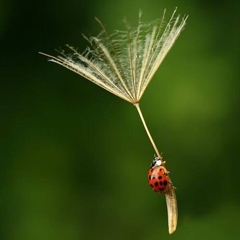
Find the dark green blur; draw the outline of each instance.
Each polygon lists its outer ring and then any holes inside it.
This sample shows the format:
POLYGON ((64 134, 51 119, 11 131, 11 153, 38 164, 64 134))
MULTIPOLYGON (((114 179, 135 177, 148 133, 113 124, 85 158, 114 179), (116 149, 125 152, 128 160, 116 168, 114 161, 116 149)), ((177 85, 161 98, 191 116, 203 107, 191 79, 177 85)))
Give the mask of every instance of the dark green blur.
POLYGON ((93 0, 43 1, 33 1, 1 0, 0 5, 0 166, 0 240, 155 240, 159 239, 190 240, 214 239, 221 240, 239 240, 240 206, 239 95, 239 53, 239 1, 189 1, 185 0, 169 1, 148 0, 128 1, 124 0, 106 1, 93 0), (137 23, 139 8, 143 11, 142 19, 148 21, 161 17, 165 7, 169 14, 178 6, 178 13, 190 15, 186 27, 154 77, 141 101, 142 110, 155 141, 167 162, 167 167, 171 172, 172 181, 176 187, 179 206, 179 222, 177 230, 173 235, 168 235, 165 197, 152 192, 147 182, 147 172, 153 158, 154 152, 141 123, 135 108, 128 103, 110 94, 77 75, 55 64, 47 62, 46 58, 37 53, 40 51, 56 55, 54 49, 58 49, 67 43, 77 47, 81 52, 87 45, 80 34, 95 35, 101 30, 94 17, 100 18, 110 32, 123 27, 122 19, 126 16, 133 25, 137 23))

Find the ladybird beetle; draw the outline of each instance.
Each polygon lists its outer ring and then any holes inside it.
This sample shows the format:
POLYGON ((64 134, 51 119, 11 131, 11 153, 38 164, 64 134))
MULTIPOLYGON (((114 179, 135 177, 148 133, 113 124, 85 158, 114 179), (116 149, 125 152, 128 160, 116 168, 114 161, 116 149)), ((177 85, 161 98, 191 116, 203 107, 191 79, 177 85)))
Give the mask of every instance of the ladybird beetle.
POLYGON ((170 180, 168 174, 170 173, 164 166, 165 162, 161 162, 163 161, 158 157, 155 157, 155 158, 151 164, 150 168, 148 172, 148 181, 151 188, 156 192, 163 194, 167 192, 169 188, 170 180))

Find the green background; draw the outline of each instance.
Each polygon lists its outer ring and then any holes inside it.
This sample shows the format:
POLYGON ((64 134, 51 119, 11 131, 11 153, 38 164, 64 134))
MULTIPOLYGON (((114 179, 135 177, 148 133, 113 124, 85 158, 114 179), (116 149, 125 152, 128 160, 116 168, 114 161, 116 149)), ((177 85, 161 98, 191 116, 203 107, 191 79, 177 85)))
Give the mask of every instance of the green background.
POLYGON ((114 240, 199 239, 240 240, 239 224, 240 220, 240 209, 239 108, 239 1, 195 1, 183 0, 175 1, 141 0, 135 1, 117 0, 51 1, 53 0, 33 1, 0 0, 0 44, 1 48, 0 65, 0 240, 114 240), (133 25, 137 22, 139 8, 143 11, 143 20, 148 21, 161 17, 164 8, 168 9, 168 17, 178 5, 178 13, 190 15, 186 27, 155 75, 141 101, 142 110, 154 138, 167 163, 173 182, 176 187, 179 207, 179 222, 177 230, 173 235, 168 235, 165 197, 155 193, 148 187, 147 174, 154 152, 140 121, 136 109, 128 103, 112 95, 77 75, 55 64, 49 63, 38 51, 55 54, 54 49, 58 49, 67 43, 77 47, 82 51, 87 44, 80 34, 95 35, 101 30, 94 17, 100 18, 110 32, 123 27, 122 19, 125 15, 133 25))

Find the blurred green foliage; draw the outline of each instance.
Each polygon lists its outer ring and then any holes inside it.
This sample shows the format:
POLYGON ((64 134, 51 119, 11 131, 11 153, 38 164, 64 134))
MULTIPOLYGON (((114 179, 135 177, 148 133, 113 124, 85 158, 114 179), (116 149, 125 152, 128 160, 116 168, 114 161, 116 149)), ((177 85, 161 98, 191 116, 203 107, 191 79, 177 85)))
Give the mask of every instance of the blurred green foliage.
POLYGON ((238 240, 240 236, 238 228, 240 220, 239 157, 239 1, 170 1, 142 0, 129 2, 124 0, 108 1, 31 1, 1 0, 0 5, 1 80, 0 91, 0 227, 0 240, 88 240, 97 239, 112 240, 199 239, 238 240), (54 50, 67 43, 76 46, 83 50, 87 45, 80 34, 95 35, 100 29, 93 16, 99 17, 109 30, 122 28, 121 21, 125 15, 133 24, 137 22, 138 10, 142 8, 144 21, 161 17, 164 7, 171 13, 177 5, 179 9, 180 14, 189 14, 188 24, 158 71, 142 99, 142 109, 154 138, 164 157, 171 172, 171 178, 176 186, 179 206, 179 224, 176 233, 168 236, 165 198, 152 192, 147 183, 147 172, 154 153, 134 107, 67 70, 51 63, 47 63, 46 58, 38 55, 38 51, 54 54, 54 50))

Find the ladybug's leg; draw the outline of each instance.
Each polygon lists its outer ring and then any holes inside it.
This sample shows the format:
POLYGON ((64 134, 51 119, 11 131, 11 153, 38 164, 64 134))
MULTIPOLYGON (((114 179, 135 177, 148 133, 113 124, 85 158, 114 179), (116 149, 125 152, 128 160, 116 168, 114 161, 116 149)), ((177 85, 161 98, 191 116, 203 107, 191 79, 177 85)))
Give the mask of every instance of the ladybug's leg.
POLYGON ((176 189, 176 188, 171 181, 167 182, 172 185, 170 186, 174 189, 176 189))
POLYGON ((168 176, 170 172, 171 171, 167 171, 162 175, 167 176, 168 176))

